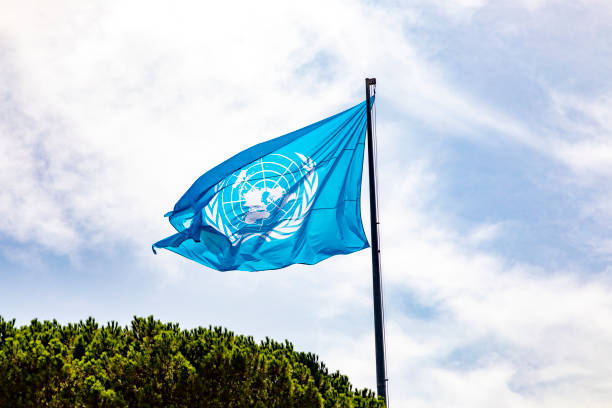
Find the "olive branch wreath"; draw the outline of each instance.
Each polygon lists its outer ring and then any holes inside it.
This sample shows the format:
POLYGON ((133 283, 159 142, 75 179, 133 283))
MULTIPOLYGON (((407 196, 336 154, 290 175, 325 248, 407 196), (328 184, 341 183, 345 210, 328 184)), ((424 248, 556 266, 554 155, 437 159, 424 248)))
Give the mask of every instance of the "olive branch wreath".
POLYGON ((220 211, 218 211, 219 204, 218 193, 227 182, 227 179, 215 187, 216 194, 213 198, 211 206, 206 206, 203 214, 205 222, 219 232, 227 237, 233 246, 255 237, 260 237, 267 241, 274 239, 284 239, 288 238, 292 235, 300 228, 311 208, 314 202, 314 198, 318 187, 318 175, 315 168, 316 164, 311 158, 299 153, 295 153, 302 161, 303 167, 306 171, 306 175, 303 179, 302 183, 304 190, 301 205, 297 205, 291 216, 277 224, 274 228, 264 233, 251 233, 240 236, 233 234, 223 220, 220 211))

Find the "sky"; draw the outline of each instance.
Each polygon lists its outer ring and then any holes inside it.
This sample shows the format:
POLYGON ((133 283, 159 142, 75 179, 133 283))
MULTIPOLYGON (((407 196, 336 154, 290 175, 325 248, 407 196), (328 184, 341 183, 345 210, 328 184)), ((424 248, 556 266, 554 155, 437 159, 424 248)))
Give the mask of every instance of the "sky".
MULTIPOLYGON (((218 273, 167 251, 151 252, 151 244, 174 232, 164 216, 199 175, 246 147, 289 132, 353 106, 364 99, 364 77, 377 77, 376 114, 382 270, 384 286, 390 404, 395 407, 609 407, 612 400, 612 268, 612 82, 612 5, 609 1, 501 0, 235 2, 55 1, 52 6, 31 1, 0 0, 0 315, 26 325, 33 318, 73 322, 89 317, 128 325, 135 314, 179 323, 183 328, 220 325, 240 334, 290 340, 298 350, 314 352, 332 369, 347 374, 355 386, 375 389, 370 250, 328 259, 315 266, 295 265, 278 271, 218 273)), ((367 195, 363 194, 363 221, 368 226, 367 195)))

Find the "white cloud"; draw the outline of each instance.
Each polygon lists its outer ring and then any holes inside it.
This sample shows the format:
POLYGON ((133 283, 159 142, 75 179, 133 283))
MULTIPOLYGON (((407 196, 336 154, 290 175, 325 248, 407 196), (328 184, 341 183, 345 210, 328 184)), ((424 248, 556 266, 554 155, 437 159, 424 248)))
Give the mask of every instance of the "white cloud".
MULTIPOLYGON (((235 7, 231 5, 194 5, 181 9, 139 2, 117 8, 104 3, 86 5, 69 1, 53 10, 33 11, 29 3, 16 2, 0 21, 0 32, 7 50, 6 65, 15 73, 1 85, 12 98, 4 104, 4 110, 18 110, 21 114, 6 132, 2 140, 22 155, 12 159, 7 177, 18 176, 31 187, 9 192, 12 196, 33 198, 19 206, 28 214, 47 209, 45 215, 25 217, 19 223, 26 230, 38 229, 43 218, 50 231, 26 235, 40 244, 51 244, 57 251, 70 251, 77 245, 91 245, 121 239, 141 245, 170 229, 161 227, 160 217, 200 172, 234 153, 236 149, 278 135, 346 107, 363 97, 361 82, 368 73, 377 73, 381 79, 379 89, 402 111, 443 128, 473 132, 474 126, 498 126, 493 113, 450 88, 436 68, 419 57, 402 35, 403 14, 341 2, 325 4, 326 14, 313 5, 293 6, 282 4, 235 7), (20 162, 37 163, 38 148, 50 160, 45 164, 46 180, 37 178, 38 169, 21 166, 20 162), (23 138, 24 128, 31 133, 30 139, 23 138), (40 191, 43 196, 34 200, 34 191, 40 191), (317 64, 326 64, 323 75, 317 64), (333 82, 324 76, 333 75, 333 82)), ((4 233, 14 234, 14 224, 2 226, 4 233)), ((9 189, 17 189, 18 183, 7 183, 9 189)), ((504 124, 505 131, 517 125, 504 124)))
MULTIPOLYGON (((424 305, 434 310, 433 317, 423 320, 402 316, 401 312, 389 313, 391 379, 406 378, 404 384, 393 387, 397 398, 417 406, 492 406, 531 406, 558 407, 579 405, 603 406, 612 396, 602 385, 610 381, 611 371, 601 356, 606 354, 612 340, 612 301, 608 295, 612 287, 610 279, 598 275, 590 277, 567 271, 548 272, 525 265, 507 263, 503 258, 467 248, 462 238, 453 232, 438 228, 432 234, 431 219, 414 206, 408 205, 403 208, 403 216, 383 225, 386 237, 384 250, 384 273, 390 293, 408 292, 424 305)), ((398 214, 398 210, 390 207, 401 207, 420 191, 408 189, 394 190, 395 195, 408 192, 410 197, 400 196, 381 211, 398 214)))
POLYGON ((612 174, 612 132, 609 126, 612 120, 612 94, 605 94, 592 98, 588 98, 570 94, 565 94, 553 92, 553 111, 555 115, 555 122, 560 126, 560 133, 557 140, 551 144, 552 152, 561 160, 577 172, 608 177, 612 174))
POLYGON ((491 241, 498 237, 501 233, 502 226, 498 223, 494 224, 487 224, 481 225, 476 228, 471 232, 467 238, 467 242, 469 242, 476 245, 491 241))

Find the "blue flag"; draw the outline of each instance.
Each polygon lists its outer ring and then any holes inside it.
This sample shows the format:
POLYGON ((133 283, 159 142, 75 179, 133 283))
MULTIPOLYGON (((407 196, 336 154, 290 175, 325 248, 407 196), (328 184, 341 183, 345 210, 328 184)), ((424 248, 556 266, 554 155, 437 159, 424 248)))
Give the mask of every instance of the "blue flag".
POLYGON ((256 271, 281 268, 295 263, 314 264, 333 255, 351 253, 368 247, 361 220, 360 199, 366 120, 366 101, 357 106, 291 133, 248 148, 202 175, 179 200, 172 211, 166 215, 178 233, 154 244, 152 248, 165 248, 219 271, 236 270, 256 271))

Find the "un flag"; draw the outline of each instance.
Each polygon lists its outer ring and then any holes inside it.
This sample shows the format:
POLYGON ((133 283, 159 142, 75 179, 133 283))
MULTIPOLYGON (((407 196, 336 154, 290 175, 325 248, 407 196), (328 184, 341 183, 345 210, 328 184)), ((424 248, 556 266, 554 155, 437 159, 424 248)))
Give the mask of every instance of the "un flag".
POLYGON ((368 247, 361 220, 360 199, 366 120, 366 101, 357 106, 291 133, 248 148, 202 175, 181 198, 170 213, 166 214, 178 233, 154 244, 152 248, 165 248, 219 271, 236 270, 256 271, 281 268, 295 263, 314 264, 333 255, 351 253, 368 247))

